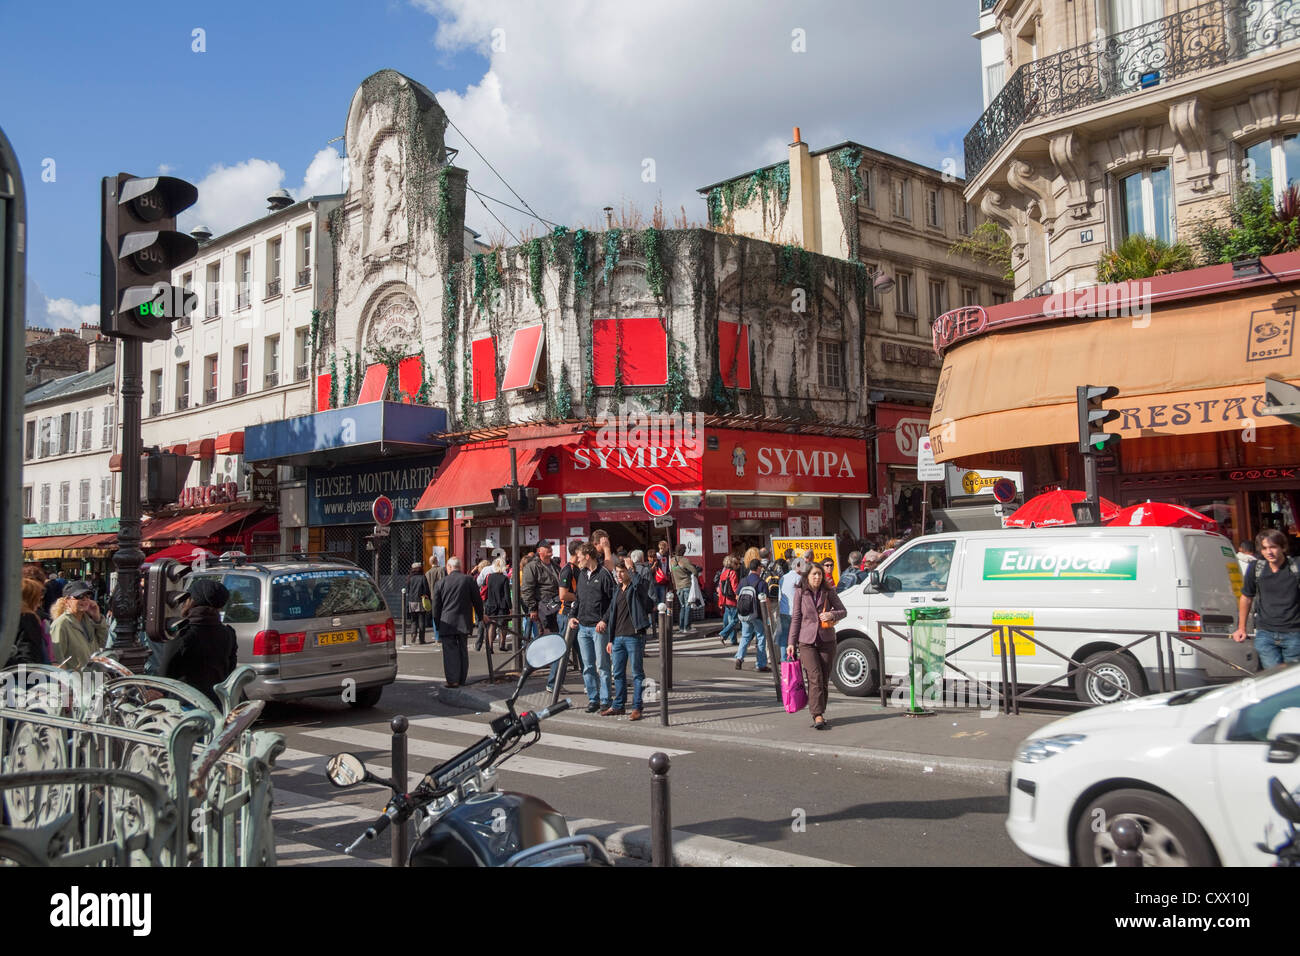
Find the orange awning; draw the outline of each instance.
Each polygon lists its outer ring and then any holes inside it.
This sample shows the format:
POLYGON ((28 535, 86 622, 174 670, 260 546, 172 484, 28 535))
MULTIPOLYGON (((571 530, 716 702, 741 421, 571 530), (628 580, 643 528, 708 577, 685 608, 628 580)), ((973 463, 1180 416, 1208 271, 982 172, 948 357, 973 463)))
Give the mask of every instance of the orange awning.
POLYGON ((226 455, 242 454, 244 447, 244 433, 243 430, 219 435, 215 441, 215 453, 226 455))
POLYGON ((213 457, 215 444, 214 439, 208 438, 189 442, 184 453, 199 460, 209 460, 213 457))
MULTIPOLYGON (((510 447, 505 441, 472 445, 457 446, 449 450, 436 476, 424 492, 413 511, 419 512, 492 503, 491 489, 510 484, 510 447)), ((540 458, 540 450, 527 450, 520 453, 517 448, 517 477, 520 485, 527 485, 535 474, 540 458)))
POLYGON ((214 535, 235 523, 247 518, 260 509, 244 509, 197 513, 154 520, 142 529, 142 543, 149 547, 156 547, 163 543, 180 540, 199 542, 214 535))
POLYGON ((164 449, 175 455, 187 455, 189 446, 187 443, 177 443, 167 449, 164 449))

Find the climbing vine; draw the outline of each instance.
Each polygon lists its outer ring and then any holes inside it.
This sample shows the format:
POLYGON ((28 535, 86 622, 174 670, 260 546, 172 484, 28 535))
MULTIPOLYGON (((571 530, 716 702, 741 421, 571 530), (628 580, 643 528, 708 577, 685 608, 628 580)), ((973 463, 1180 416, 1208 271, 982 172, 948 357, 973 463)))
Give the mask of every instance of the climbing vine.
POLYGON ((613 391, 613 395, 616 407, 621 408, 624 397, 623 357, 623 323, 619 320, 615 324, 615 373, 613 391))
POLYGON ((687 372, 683 356, 684 348, 669 331, 668 338, 668 372, 665 387, 641 396, 642 405, 649 410, 651 403, 657 404, 658 411, 671 413, 685 411, 687 397, 687 372))
POLYGON ((573 233, 573 279, 575 299, 584 296, 588 293, 588 256, 587 241, 590 236, 586 230, 580 228, 573 233))
POLYGON ((543 287, 543 246, 541 238, 533 238, 527 242, 525 246, 528 264, 529 288, 534 301, 540 310, 545 311, 545 303, 543 287))
POLYGON ((401 400, 398 381, 399 377, 398 372, 400 362, 409 357, 405 347, 401 346, 395 347, 380 345, 371 345, 370 354, 376 363, 385 365, 388 373, 388 377, 384 400, 401 400))
POLYGON ((448 168, 445 164, 439 167, 437 175, 437 199, 435 221, 435 227, 438 235, 444 239, 449 237, 451 229, 451 204, 448 180, 448 168))
POLYGON ((771 166, 758 169, 748 175, 724 183, 710 190, 707 199, 709 226, 730 232, 733 227, 735 209, 746 208, 756 196, 760 199, 763 226, 777 231, 783 221, 788 203, 790 184, 790 169, 788 160, 771 166))
POLYGON ((343 362, 344 364, 345 376, 342 399, 345 405, 352 405, 353 367, 350 353, 345 347, 343 362))
POLYGON ((646 264, 646 280, 651 292, 659 303, 664 301, 666 293, 666 274, 662 259, 663 235, 658 229, 651 227, 642 232, 641 245, 646 264))
POLYGON ((330 384, 329 407, 332 409, 338 408, 339 386, 337 364, 337 356, 332 354, 329 365, 330 379, 330 384))
POLYGON ((473 299, 480 313, 490 310, 496 290, 501 289, 503 284, 500 263, 497 253, 493 252, 474 254, 472 258, 473 264, 473 299))
POLYGON ((421 383, 415 397, 415 402, 419 404, 428 406, 432 404, 432 382, 423 350, 419 353, 420 360, 421 376, 421 383))
POLYGON ((448 269, 443 291, 441 353, 442 371, 447 390, 446 400, 448 408, 454 408, 456 399, 455 373, 456 369, 456 352, 455 348, 456 322, 458 311, 461 263, 452 263, 448 269))
POLYGON ((620 257, 620 248, 619 243, 622 231, 618 229, 610 229, 604 235, 604 254, 603 279, 606 289, 607 299, 610 294, 610 280, 614 269, 617 265, 620 257))
POLYGON ((553 417, 559 420, 568 420, 572 415, 572 401, 573 395, 568 366, 567 362, 562 362, 558 387, 556 392, 553 417))
POLYGON ((859 170, 864 157, 860 151, 846 147, 830 155, 829 160, 838 207, 848 246, 849 260, 856 260, 859 254, 860 236, 857 202, 865 187, 859 170))

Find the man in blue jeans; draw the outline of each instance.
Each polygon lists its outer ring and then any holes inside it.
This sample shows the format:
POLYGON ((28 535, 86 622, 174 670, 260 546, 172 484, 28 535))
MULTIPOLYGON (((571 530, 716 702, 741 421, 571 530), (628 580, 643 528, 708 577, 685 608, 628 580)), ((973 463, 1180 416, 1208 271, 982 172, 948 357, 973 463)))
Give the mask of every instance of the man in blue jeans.
POLYGON ((1239 602, 1239 626, 1232 635, 1234 641, 1241 642, 1246 639, 1245 625, 1253 602, 1257 602, 1255 644, 1261 670, 1267 670, 1283 664, 1300 663, 1300 563, 1287 556, 1287 539, 1280 530, 1268 529, 1256 537, 1256 549, 1260 556, 1248 569, 1243 579, 1242 593, 1239 602))
POLYGON ((583 665, 584 687, 589 700, 587 713, 595 713, 610 707, 610 658, 605 635, 608 627, 606 620, 614 596, 615 586, 612 574, 603 565, 595 547, 589 543, 580 547, 581 569, 577 577, 577 641, 583 665))
POLYGON ((679 631, 684 633, 690 630, 691 610, 689 603, 692 582, 698 573, 698 569, 685 557, 686 545, 679 543, 669 568, 673 586, 676 591, 679 617, 679 631))
POLYGON ((633 709, 627 715, 630 722, 642 719, 642 698, 644 679, 643 661, 646 629, 650 626, 654 603, 649 591, 651 583, 625 565, 616 568, 617 586, 605 621, 606 633, 612 636, 605 649, 611 654, 615 681, 614 699, 611 705, 600 712, 602 717, 624 715, 627 696, 627 667, 630 660, 633 674, 633 709))
POLYGON ((757 637, 757 672, 770 672, 767 662, 766 640, 761 616, 762 610, 757 596, 766 592, 760 576, 761 564, 760 559, 752 559, 749 566, 749 573, 740 583, 740 589, 751 586, 754 590, 753 616, 749 618, 740 618, 741 635, 735 659, 735 669, 741 670, 749 644, 757 637))

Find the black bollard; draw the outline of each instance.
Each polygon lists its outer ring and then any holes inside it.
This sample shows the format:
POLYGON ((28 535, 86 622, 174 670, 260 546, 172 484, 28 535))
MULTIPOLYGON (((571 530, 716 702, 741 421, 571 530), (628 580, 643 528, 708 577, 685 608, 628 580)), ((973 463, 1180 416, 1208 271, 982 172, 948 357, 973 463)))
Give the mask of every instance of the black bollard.
POLYGON ((1116 847, 1115 862, 1117 867, 1143 867, 1143 859, 1140 850, 1143 839, 1142 827, 1133 819, 1126 817, 1120 817, 1111 824, 1110 831, 1116 847))
MULTIPOLYGON (((392 719, 390 726, 392 730, 392 767, 393 781, 399 792, 404 794, 407 790, 408 776, 408 747, 407 732, 409 723, 406 717, 399 715, 392 719)), ((408 849, 408 829, 406 823, 392 825, 391 862, 392 867, 405 867, 408 849)))
POLYGON ((401 618, 402 640, 402 646, 407 646, 407 600, 406 598, 407 590, 404 586, 401 590, 401 618))
POLYGON ((669 709, 668 694, 671 677, 671 648, 670 644, 671 618, 667 603, 659 605, 658 620, 658 632, 660 651, 660 686, 659 690, 660 704, 660 720, 661 726, 668 726, 669 720, 669 709))
POLYGON ((668 756, 661 752, 655 752, 649 760, 651 775, 651 831, 652 867, 671 867, 673 863, 672 859, 670 797, 668 772, 671 765, 668 756))
POLYGON ((664 690, 672 690, 673 671, 672 650, 673 632, 676 619, 674 615, 674 594, 670 587, 666 590, 664 603, 668 618, 666 636, 667 648, 661 644, 660 652, 667 656, 667 664, 664 670, 664 690))

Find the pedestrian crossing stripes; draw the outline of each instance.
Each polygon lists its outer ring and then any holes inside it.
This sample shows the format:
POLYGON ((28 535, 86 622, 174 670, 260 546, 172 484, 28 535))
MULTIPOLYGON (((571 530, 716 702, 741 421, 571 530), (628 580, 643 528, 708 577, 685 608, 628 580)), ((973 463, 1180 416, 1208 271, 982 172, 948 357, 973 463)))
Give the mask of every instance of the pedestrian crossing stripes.
MULTIPOLYGON (((671 757, 686 755, 692 751, 625 743, 594 738, 568 736, 551 732, 548 726, 538 745, 552 748, 571 749, 589 753, 596 753, 630 758, 649 759, 655 752, 661 752, 671 757)), ((457 733, 468 734, 478 737, 484 733, 483 725, 472 721, 440 717, 423 717, 410 720, 411 725, 457 733)), ((507 769, 514 768, 515 759, 506 764, 507 769)))

